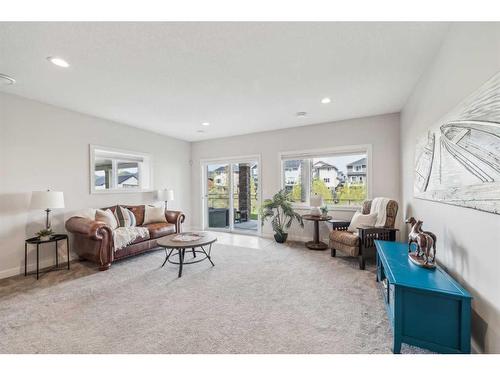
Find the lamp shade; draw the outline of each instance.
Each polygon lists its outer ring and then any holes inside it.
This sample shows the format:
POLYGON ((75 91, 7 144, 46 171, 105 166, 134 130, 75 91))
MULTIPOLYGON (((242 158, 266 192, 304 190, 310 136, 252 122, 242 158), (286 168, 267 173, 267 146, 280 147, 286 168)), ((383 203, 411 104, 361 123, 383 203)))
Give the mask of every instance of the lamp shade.
POLYGON ((33 191, 31 199, 31 208, 45 209, 60 208, 65 208, 64 201, 64 196, 63 192, 49 191, 33 191))
POLYGON ((168 189, 167 192, 167 199, 165 200, 169 201, 173 201, 174 199, 174 191, 170 189, 168 189))
POLYGON ((158 190, 157 191, 157 199, 162 201, 166 201, 167 200, 167 196, 166 191, 165 189, 160 189, 158 190))
POLYGON ((166 201, 173 201, 174 199, 174 194, 173 190, 169 189, 161 189, 157 191, 157 197, 159 200, 166 201))
POLYGON ((321 195, 315 194, 316 195, 312 195, 310 199, 310 206, 313 207, 319 207, 323 206, 323 199, 321 195))

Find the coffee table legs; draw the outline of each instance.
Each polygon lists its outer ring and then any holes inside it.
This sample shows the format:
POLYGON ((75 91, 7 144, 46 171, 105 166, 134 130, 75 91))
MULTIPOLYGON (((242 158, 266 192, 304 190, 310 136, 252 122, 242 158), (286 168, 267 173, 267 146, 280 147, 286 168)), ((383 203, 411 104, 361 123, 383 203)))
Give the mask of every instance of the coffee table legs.
POLYGON ((164 267, 164 266, 168 260, 173 251, 173 250, 172 248, 169 253, 169 250, 170 249, 165 248, 165 253, 166 257, 165 260, 162 265, 161 268, 164 267))
POLYGON ((204 246, 200 246, 200 247, 212 265, 212 266, 216 266, 215 265, 211 259, 210 255, 211 251, 212 244, 210 244, 209 247, 209 252, 207 253, 203 247, 204 246))
MULTIPOLYGON (((165 248, 165 259, 163 263, 160 268, 164 267, 169 260, 174 251, 176 250, 179 258, 179 262, 170 261, 170 263, 179 264, 178 278, 181 278, 184 264, 188 264, 197 263, 202 261, 207 258, 214 267, 215 265, 211 258, 211 253, 212 243, 209 246, 208 253, 203 246, 199 246, 202 252, 205 254, 205 258, 200 259, 195 261, 185 262, 185 255, 186 249, 174 249, 165 248)), ((195 248, 192 248, 193 258, 196 258, 196 252, 195 248)))
POLYGON ((180 249, 178 250, 179 256, 179 270, 178 277, 180 278, 182 275, 183 264, 185 253, 185 249, 180 249))

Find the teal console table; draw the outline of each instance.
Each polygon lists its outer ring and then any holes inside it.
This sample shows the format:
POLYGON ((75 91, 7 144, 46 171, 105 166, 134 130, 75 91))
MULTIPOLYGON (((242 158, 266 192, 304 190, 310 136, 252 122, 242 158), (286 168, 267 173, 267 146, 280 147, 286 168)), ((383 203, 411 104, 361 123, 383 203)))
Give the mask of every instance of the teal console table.
POLYGON ((400 353, 402 342, 441 353, 470 353, 471 301, 472 297, 465 289, 442 269, 438 267, 432 270, 422 268, 412 263, 408 258, 408 247, 407 243, 383 241, 375 240, 377 251, 377 279, 382 289, 388 315, 393 333, 393 353, 400 353))

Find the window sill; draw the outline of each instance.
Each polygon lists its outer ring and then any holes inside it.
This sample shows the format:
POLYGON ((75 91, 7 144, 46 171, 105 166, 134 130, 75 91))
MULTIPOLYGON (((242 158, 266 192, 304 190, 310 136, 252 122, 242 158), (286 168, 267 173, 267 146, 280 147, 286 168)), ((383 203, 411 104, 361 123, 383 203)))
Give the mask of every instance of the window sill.
MULTIPOLYGON (((353 212, 360 210, 363 206, 337 206, 339 207, 328 208, 328 212, 342 211, 353 212)), ((293 209, 297 211, 310 211, 313 207, 298 205, 292 205, 293 209)))

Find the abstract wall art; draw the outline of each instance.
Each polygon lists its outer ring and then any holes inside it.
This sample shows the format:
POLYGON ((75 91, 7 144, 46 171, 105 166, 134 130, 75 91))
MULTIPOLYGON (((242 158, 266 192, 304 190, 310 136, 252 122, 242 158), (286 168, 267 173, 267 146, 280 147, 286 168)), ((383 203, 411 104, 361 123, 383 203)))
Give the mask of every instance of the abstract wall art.
POLYGON ((414 191, 414 197, 500 214, 500 71, 444 117, 417 140, 415 158, 414 191))

